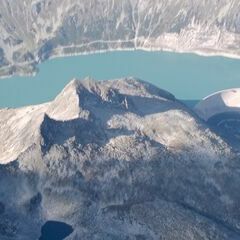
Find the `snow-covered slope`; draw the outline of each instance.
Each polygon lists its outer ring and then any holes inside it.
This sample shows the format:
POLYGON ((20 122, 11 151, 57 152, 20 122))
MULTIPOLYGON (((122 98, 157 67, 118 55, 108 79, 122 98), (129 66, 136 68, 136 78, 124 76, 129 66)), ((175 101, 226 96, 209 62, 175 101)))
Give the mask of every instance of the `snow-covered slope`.
POLYGON ((53 102, 27 108, 1 110, 0 115, 1 122, 0 141, 0 202, 0 238, 4 240, 17 239, 31 240, 39 238, 42 225, 48 220, 60 221, 71 225, 75 231, 66 239, 97 239, 101 240, 126 239, 177 239, 181 240, 192 239, 196 240, 209 239, 240 239, 239 185, 240 177, 239 158, 223 140, 211 131, 187 108, 175 99, 174 96, 147 83, 131 78, 117 80, 97 82, 90 79, 79 81, 75 80, 68 84, 53 102))
POLYGON ((121 0, 117 1, 113 0, 27 0, 17 1, 1 0, 0 15, 0 76, 15 74, 27 74, 35 71, 36 63, 53 56, 68 55, 116 49, 134 49, 159 50, 164 49, 188 52, 200 52, 206 54, 219 54, 239 57, 240 53, 239 46, 240 18, 239 14, 240 4, 239 0, 213 0, 209 1, 195 0, 121 0))
POLYGON ((225 90, 212 94, 201 101, 195 106, 195 110, 201 118, 207 121, 208 120, 215 115, 224 113, 229 112, 239 112, 240 114, 240 89, 234 88, 236 89, 231 89, 225 90))
POLYGON ((227 141, 236 149, 240 149, 240 89, 227 89, 229 90, 224 90, 213 94, 205 98, 196 105, 195 110, 198 115, 203 119, 208 122, 208 124, 212 127, 227 141))

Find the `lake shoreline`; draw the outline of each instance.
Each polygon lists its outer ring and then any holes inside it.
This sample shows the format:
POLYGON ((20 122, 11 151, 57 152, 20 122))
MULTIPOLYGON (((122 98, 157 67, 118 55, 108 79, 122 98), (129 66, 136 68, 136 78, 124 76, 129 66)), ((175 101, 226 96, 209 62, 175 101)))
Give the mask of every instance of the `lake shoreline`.
POLYGON ((113 48, 98 50, 88 51, 81 51, 73 53, 63 53, 64 49, 74 49, 78 46, 67 46, 65 47, 57 48, 52 51, 57 51, 56 54, 52 54, 46 59, 40 61, 38 60, 30 62, 23 63, 19 65, 15 65, 7 66, 0 68, 0 70, 4 68, 9 69, 13 67, 20 67, 24 66, 28 67, 33 66, 33 71, 28 72, 24 73, 23 72, 15 74, 0 75, 0 81, 8 79, 15 76, 24 77, 31 77, 35 76, 40 72, 38 67, 40 63, 41 64, 50 60, 58 58, 71 57, 91 55, 98 54, 116 52, 126 52, 137 51, 152 52, 161 53, 161 52, 181 54, 190 54, 205 57, 207 58, 212 57, 220 57, 229 59, 233 59, 240 60, 240 55, 221 51, 217 50, 216 51, 204 49, 194 49, 190 50, 180 49, 176 49, 160 47, 139 47, 121 48, 123 47, 117 48, 113 48))

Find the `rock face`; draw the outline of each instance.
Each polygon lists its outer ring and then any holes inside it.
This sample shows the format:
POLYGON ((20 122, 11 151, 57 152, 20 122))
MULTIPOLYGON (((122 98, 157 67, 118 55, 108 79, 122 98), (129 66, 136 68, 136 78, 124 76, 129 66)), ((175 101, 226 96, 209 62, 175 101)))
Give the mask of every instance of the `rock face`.
POLYGON ((5 109, 0 112, 1 125, 0 163, 0 238, 4 240, 17 239, 38 239, 41 234, 41 227, 48 221, 56 221, 68 224, 75 230, 66 239, 94 239, 103 240, 132 239, 136 240, 145 239, 177 239, 181 240, 190 239, 224 239, 231 240, 240 239, 240 212, 239 203, 240 159, 223 140, 214 133, 193 113, 170 94, 151 85, 136 79, 129 78, 119 80, 98 82, 88 79, 81 81, 73 80, 54 101, 43 105, 16 109, 5 109))
POLYGON ((113 49, 165 49, 188 52, 201 52, 207 54, 219 54, 239 56, 240 32, 240 18, 239 14, 240 4, 238 0, 214 0, 210 1, 192 0, 98 0, 87 1, 73 0, 31 0, 17 1, 1 0, 0 17, 0 76, 15 74, 28 74, 36 71, 36 63, 53 56, 69 55, 113 49))

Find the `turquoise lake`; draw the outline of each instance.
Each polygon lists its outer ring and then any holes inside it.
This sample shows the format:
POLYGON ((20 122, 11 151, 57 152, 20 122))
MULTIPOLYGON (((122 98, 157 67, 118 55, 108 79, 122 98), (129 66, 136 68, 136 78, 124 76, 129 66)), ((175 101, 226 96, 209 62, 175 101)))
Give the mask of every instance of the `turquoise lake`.
POLYGON ((174 94, 178 99, 185 100, 198 100, 216 91, 229 88, 240 87, 240 60, 221 57, 204 57, 193 54, 184 54, 164 52, 124 51, 118 51, 104 53, 51 59, 39 65, 39 73, 33 77, 13 77, 4 79, 0 79, 0 108, 7 107, 16 107, 33 104, 38 104, 52 100, 64 87, 71 79, 75 78, 82 79, 89 76, 97 80, 114 79, 129 76, 136 77, 154 84, 174 94))

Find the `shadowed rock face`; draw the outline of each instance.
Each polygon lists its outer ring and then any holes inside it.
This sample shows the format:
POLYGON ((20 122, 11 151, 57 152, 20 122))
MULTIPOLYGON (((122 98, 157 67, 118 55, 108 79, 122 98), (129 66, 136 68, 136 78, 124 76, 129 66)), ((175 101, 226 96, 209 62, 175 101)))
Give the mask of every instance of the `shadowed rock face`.
POLYGON ((84 53, 112 49, 169 49, 177 51, 198 51, 215 54, 227 54, 239 56, 239 41, 240 26, 239 14, 240 5, 238 0, 219 0, 205 1, 197 0, 193 1, 189 0, 122 0, 118 1, 110 0, 95 0, 91 1, 69 0, 32 0, 13 2, 15 1, 2 0, 0 12, 0 48, 5 52, 0 55, 0 76, 15 74, 27 74, 36 71, 36 63, 52 56, 58 56, 84 53), (3 62, 1 55, 5 56, 3 62))
POLYGON ((235 149, 239 150, 240 148, 240 113, 238 112, 226 112, 224 113, 215 115, 208 120, 208 124, 218 133, 235 149))
POLYGON ((84 81, 72 81, 57 97, 54 101, 43 105, 18 109, 0 110, 1 127, 0 138, 4 140, 0 142, 1 153, 0 176, 0 238, 5 240, 16 239, 39 239, 41 235, 41 227, 50 219, 71 225, 74 230, 66 239, 135 239, 181 239, 213 239, 239 239, 240 235, 239 191, 240 171, 240 159, 222 139, 215 134, 187 108, 170 94, 147 83, 131 78, 112 81, 104 81, 98 82, 88 79, 84 81), (12 142, 5 141, 6 133, 11 136, 12 142))

